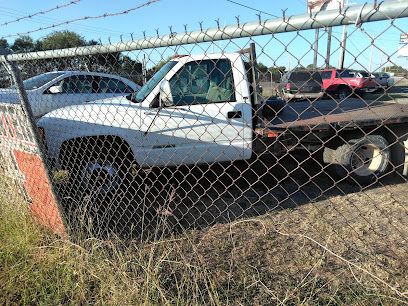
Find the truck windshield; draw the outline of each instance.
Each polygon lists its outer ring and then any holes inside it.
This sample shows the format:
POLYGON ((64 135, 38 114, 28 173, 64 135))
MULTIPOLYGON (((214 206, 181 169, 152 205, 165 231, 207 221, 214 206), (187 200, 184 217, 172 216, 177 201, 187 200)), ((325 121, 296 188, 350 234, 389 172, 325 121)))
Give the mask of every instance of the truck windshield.
POLYGON ((171 61, 167 63, 160 69, 160 70, 155 73, 152 77, 137 93, 135 97, 135 102, 142 102, 151 92, 164 77, 177 63, 177 61, 171 61))
POLYGON ((24 87, 27 90, 31 90, 36 89, 42 86, 56 78, 64 74, 63 72, 51 72, 53 73, 49 73, 41 74, 23 81, 24 87))

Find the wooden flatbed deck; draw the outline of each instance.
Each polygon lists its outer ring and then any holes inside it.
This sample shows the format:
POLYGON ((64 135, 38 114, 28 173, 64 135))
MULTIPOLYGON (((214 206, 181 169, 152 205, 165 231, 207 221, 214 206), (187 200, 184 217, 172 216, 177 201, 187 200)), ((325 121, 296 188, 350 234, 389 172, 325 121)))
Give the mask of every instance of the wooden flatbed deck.
POLYGON ((307 132, 308 131, 322 131, 381 125, 408 122, 408 104, 403 104, 387 102, 377 102, 369 103, 356 99, 349 99, 340 103, 333 100, 321 100, 311 103, 308 101, 292 102, 287 104, 277 116, 273 118, 264 118, 264 123, 262 127, 272 131, 278 131, 289 130, 294 132, 299 131, 307 132))

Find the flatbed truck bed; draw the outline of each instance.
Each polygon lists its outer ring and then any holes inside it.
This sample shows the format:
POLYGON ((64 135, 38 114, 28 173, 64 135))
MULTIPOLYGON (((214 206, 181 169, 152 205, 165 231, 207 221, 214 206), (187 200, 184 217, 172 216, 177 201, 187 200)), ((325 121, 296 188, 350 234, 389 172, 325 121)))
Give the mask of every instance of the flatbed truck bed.
POLYGON ((279 132, 283 131, 298 132, 334 131, 361 128, 363 129, 382 125, 397 124, 408 122, 408 104, 403 104, 392 102, 378 101, 368 104, 364 101, 352 98, 344 101, 340 103, 333 100, 320 100, 312 102, 307 101, 293 102, 288 102, 276 116, 265 116, 258 129, 258 133, 263 130, 279 132))

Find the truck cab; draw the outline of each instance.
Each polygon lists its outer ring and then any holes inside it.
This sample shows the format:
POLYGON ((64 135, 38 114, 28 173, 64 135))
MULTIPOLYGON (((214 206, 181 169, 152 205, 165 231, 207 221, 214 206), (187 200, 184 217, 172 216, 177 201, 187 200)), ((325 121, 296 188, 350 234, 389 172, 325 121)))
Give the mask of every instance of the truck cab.
POLYGON ((38 124, 48 148, 48 155, 55 161, 60 160, 62 151, 72 146, 87 146, 88 140, 104 136, 108 136, 120 139, 128 145, 137 164, 143 167, 184 165, 249 159, 252 153, 254 97, 258 96, 253 91, 248 75, 252 76, 245 66, 246 57, 242 52, 238 53, 178 56, 168 62, 136 93, 125 98, 112 99, 64 108, 50 113, 39 120, 38 124), (73 132, 61 134, 61 130, 73 132))
POLYGON ((204 56, 182 56, 168 62, 144 87, 134 98, 135 103, 140 103, 142 120, 140 130, 144 134, 141 143, 144 159, 142 164, 151 165, 161 165, 192 164, 200 162, 226 161, 251 158, 252 118, 251 95, 244 63, 239 52, 231 54, 213 54, 204 56))

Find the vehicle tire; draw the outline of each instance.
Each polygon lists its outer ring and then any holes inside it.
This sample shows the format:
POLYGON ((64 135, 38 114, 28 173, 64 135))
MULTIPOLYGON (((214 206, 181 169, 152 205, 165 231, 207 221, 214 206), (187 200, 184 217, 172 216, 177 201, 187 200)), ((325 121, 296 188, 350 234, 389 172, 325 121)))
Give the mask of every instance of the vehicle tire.
POLYGON ((351 90, 349 87, 341 86, 337 91, 337 95, 340 100, 344 100, 350 96, 352 91, 351 90))
POLYGON ((107 232, 116 232, 119 222, 119 214, 123 215, 128 206, 126 199, 131 200, 129 194, 132 189, 126 188, 134 183, 131 174, 131 166, 133 161, 133 157, 123 144, 117 143, 114 145, 110 141, 92 141, 78 145, 72 143, 66 146, 60 156, 62 168, 69 172, 69 176, 68 183, 61 187, 60 193, 65 211, 72 229, 79 230, 81 234, 87 235, 91 234, 100 237, 105 237, 107 232), (117 207, 122 207, 119 213, 117 207))
POLYGON ((335 150, 334 157, 336 164, 333 169, 337 176, 341 179, 345 178, 350 182, 362 185, 367 185, 374 182, 383 177, 386 173, 390 164, 391 152, 388 142, 383 136, 377 135, 369 135, 361 138, 348 140, 347 143, 340 146, 335 150))
POLYGON ((386 86, 378 86, 375 92, 373 93, 379 93, 386 92, 387 88, 386 86))
POLYGON ((71 171, 70 175, 71 181, 75 183, 75 187, 80 187, 79 190, 86 195, 94 194, 104 197, 114 194, 118 191, 126 178, 129 166, 129 162, 125 156, 121 153, 114 152, 113 147, 106 147, 98 148, 92 145, 92 148, 88 148, 84 147, 84 153, 82 159, 75 158, 69 166, 71 171), (92 152, 92 150, 96 150, 99 152, 92 152))

